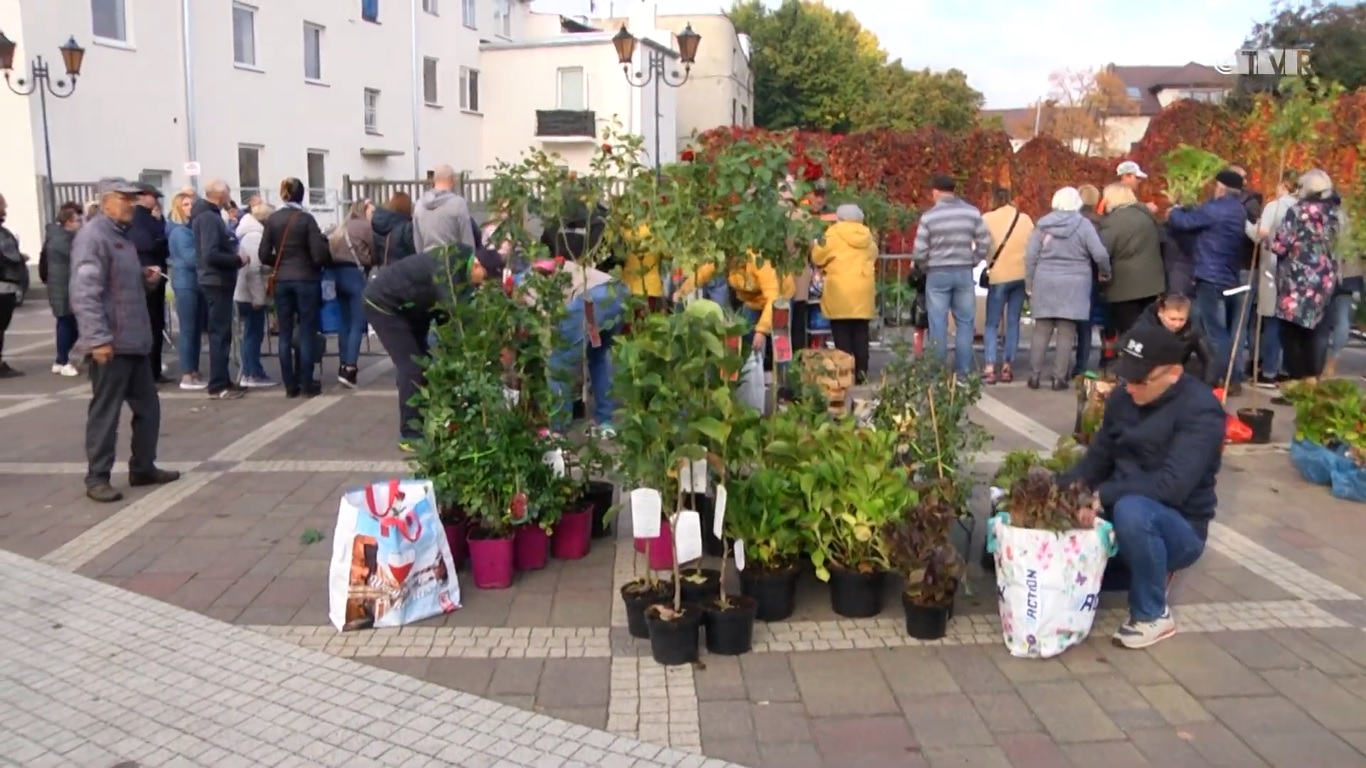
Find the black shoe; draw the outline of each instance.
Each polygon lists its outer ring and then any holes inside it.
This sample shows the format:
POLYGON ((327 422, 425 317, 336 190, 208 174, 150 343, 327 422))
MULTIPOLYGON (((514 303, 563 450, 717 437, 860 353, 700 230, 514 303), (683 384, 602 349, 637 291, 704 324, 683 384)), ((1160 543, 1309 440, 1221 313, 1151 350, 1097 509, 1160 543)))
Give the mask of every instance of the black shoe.
POLYGON ((321 387, 311 387, 303 390, 303 396, 310 399, 321 395, 322 393, 321 387))
POLYGON ((0 362, 0 379, 15 378, 24 376, 26 374, 10 366, 8 363, 0 362))
POLYGON ((107 482, 101 482, 87 487, 86 493, 87 497, 94 501, 102 503, 111 503, 119 501, 123 499, 123 494, 119 491, 115 489, 107 482))
POLYGON ((230 386, 218 392, 209 392, 208 398, 218 400, 233 400, 242 398, 246 395, 246 390, 242 388, 234 388, 230 386))
POLYGON ((1264 375, 1259 375, 1256 380, 1255 386, 1262 389, 1269 389, 1273 390, 1278 388, 1279 384, 1279 377, 1271 377, 1264 375))
POLYGON ((298 388, 293 388, 287 387, 285 391, 285 396, 290 399, 294 399, 299 397, 301 393, 298 388))
POLYGON ((138 487, 167 484, 176 481, 181 477, 181 472, 156 468, 149 473, 129 473, 129 483, 131 487, 138 487))
POLYGON ((1063 391, 1071 388, 1071 381, 1060 379, 1054 379, 1051 384, 1051 389, 1054 391, 1063 391))
POLYGON ((1027 387, 1030 389, 1036 390, 1040 389, 1041 383, 1039 375, 1031 375, 1027 381, 1027 387))
POLYGON ((167 376, 163 375, 157 375, 154 379, 156 384, 159 386, 176 382, 177 380, 167 376))
POLYGON ((357 387, 358 367, 349 365, 339 367, 338 382, 345 387, 353 389, 357 387))

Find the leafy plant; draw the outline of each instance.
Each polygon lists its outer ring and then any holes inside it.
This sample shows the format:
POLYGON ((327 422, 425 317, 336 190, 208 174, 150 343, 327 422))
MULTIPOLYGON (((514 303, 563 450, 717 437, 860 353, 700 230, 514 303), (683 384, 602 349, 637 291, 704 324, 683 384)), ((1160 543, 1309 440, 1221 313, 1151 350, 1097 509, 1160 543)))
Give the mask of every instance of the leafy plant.
POLYGON ((1186 144, 1182 144, 1164 155, 1162 161, 1166 169, 1166 186, 1169 197, 1178 205, 1191 205, 1198 202, 1204 189, 1213 179, 1217 173, 1227 167, 1227 161, 1212 152, 1186 144))
POLYGON ((800 486, 800 478, 808 464, 809 444, 806 439, 813 416, 802 409, 785 409, 767 418, 750 409, 745 409, 745 415, 733 423, 731 447, 726 456, 728 500, 725 523, 728 532, 733 538, 744 540, 747 568, 763 571, 772 571, 795 565, 809 540, 809 523, 812 518, 800 486))
POLYGON ((1092 505, 1092 492, 1079 482, 1063 486, 1058 485, 1055 474, 1042 467, 1034 467, 1024 476, 1013 483, 1005 502, 1011 525, 1017 527, 1060 532, 1077 528, 1076 511, 1092 505))
POLYGON ((960 493, 953 480, 936 479, 917 483, 914 492, 917 500, 897 519, 885 525, 881 533, 887 544, 890 562, 904 577, 906 596, 912 603, 923 606, 943 606, 953 599, 963 575, 963 563, 951 540, 952 529, 960 512, 958 501, 960 493))
POLYGON ((1060 474, 1070 469, 1078 463, 1084 455, 1084 451, 1073 437, 1061 436, 1052 454, 1044 455, 1034 450, 1017 450, 1008 452, 992 480, 992 485, 1008 492, 1015 482, 1023 478, 1032 470, 1040 467, 1054 474, 1060 474))
POLYGON ((1366 448, 1366 397, 1356 383, 1343 379, 1331 379, 1312 384, 1300 384, 1283 388, 1283 395, 1294 405, 1296 416, 1296 439, 1310 442, 1330 448, 1347 448, 1356 459, 1366 448))

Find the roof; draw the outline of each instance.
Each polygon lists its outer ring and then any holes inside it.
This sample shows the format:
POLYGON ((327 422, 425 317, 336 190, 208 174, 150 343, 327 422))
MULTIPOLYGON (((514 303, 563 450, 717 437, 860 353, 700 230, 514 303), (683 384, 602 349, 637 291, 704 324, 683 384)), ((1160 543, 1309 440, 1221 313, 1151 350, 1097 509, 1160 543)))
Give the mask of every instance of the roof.
POLYGON ((1145 66, 1110 65, 1110 70, 1126 87, 1139 89, 1140 97, 1138 116, 1150 116, 1158 114, 1162 108, 1156 94, 1163 90, 1177 88, 1220 88, 1231 89, 1237 80, 1234 75, 1221 73, 1213 67, 1192 62, 1183 65, 1145 66))
POLYGON ((1036 107, 1030 107, 999 109, 984 109, 979 113, 982 118, 1000 117, 1002 121, 1006 131, 1011 139, 1027 140, 1033 137, 1034 133, 1033 129, 1036 117, 1036 107))

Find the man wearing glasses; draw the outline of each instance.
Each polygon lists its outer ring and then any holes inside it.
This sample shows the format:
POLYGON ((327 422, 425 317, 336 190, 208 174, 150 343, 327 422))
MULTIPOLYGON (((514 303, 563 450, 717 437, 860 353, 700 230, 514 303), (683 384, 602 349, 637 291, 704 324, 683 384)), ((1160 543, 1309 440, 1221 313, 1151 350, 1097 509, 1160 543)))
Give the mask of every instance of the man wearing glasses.
POLYGON ((1193 565, 1202 554, 1217 502, 1215 490, 1225 432, 1226 413, 1208 385, 1184 373, 1185 344, 1166 328, 1146 325, 1134 328, 1120 342, 1116 372, 1123 385, 1108 398, 1102 424, 1081 463, 1058 479, 1061 485, 1079 481, 1095 491, 1093 505, 1077 512, 1078 525, 1089 529, 1099 515, 1112 521, 1120 552, 1131 574, 1129 597, 1130 619, 1113 635, 1114 644, 1131 649, 1146 648, 1176 633, 1176 626, 1166 600, 1170 574, 1193 565))

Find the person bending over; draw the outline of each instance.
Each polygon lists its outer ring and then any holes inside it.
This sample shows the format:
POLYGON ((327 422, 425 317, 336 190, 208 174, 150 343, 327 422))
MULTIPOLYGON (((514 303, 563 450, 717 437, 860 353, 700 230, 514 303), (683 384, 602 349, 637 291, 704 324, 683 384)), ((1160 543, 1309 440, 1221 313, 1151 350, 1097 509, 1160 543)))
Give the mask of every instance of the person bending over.
POLYGON ((1217 379, 1215 368, 1211 363, 1211 354, 1208 342, 1199 322, 1191 320, 1192 301, 1189 297, 1179 294, 1165 294, 1145 310, 1135 325, 1167 329, 1185 344, 1186 351, 1182 366, 1188 375, 1205 382, 1212 387, 1222 386, 1222 382, 1217 379))
POLYGON ((1114 644, 1131 649, 1145 648, 1174 635, 1177 629, 1166 599, 1170 574, 1193 565, 1202 554, 1217 502, 1215 489, 1225 431, 1226 413, 1210 388, 1182 370, 1188 345, 1167 329, 1142 324, 1121 339, 1116 371, 1123 383, 1107 400, 1102 424, 1081 462, 1059 478, 1060 485, 1081 482, 1095 490, 1092 506, 1078 511, 1077 525, 1090 528, 1098 515, 1111 520, 1120 550, 1131 574, 1128 621, 1113 635, 1114 644))

